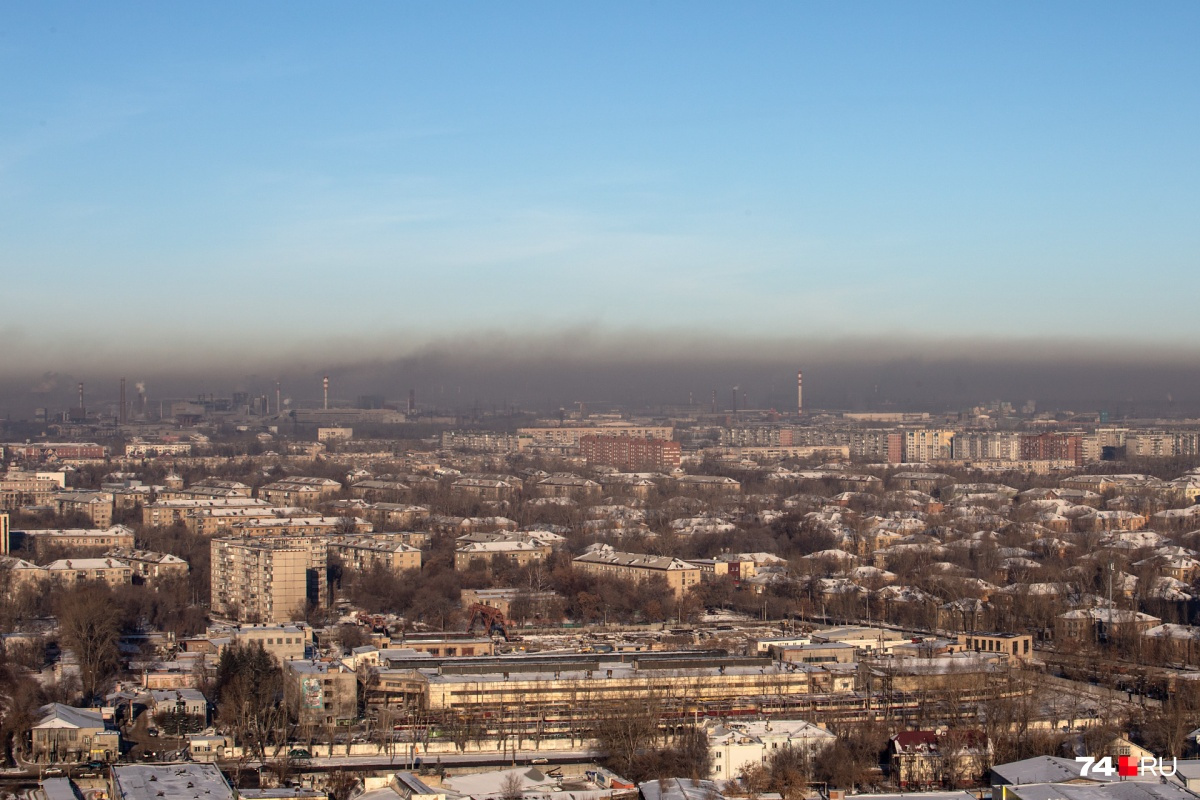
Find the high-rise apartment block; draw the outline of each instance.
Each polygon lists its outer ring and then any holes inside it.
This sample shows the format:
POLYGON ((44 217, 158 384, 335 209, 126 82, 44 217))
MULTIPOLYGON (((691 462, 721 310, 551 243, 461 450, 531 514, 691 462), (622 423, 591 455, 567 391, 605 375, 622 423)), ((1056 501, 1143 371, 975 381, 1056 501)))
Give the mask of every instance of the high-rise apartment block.
POLYGON ((1070 461, 1078 465, 1083 465, 1083 451, 1079 435, 1045 432, 1047 433, 1025 435, 1021 437, 1020 450, 1020 460, 1047 460, 1070 461))
POLYGON ((681 459, 681 447, 678 442, 656 439, 646 439, 623 436, 611 436, 591 435, 580 438, 580 451, 589 464, 610 466, 629 471, 671 470, 679 467, 681 459))
POLYGON ((947 459, 951 458, 951 450, 954 437, 954 431, 947 429, 915 429, 905 431, 904 450, 904 461, 908 463, 923 463, 947 459))
POLYGON ((307 537, 269 537, 265 538, 231 538, 213 539, 211 547, 212 612, 240 621, 253 622, 285 622, 302 618, 308 603, 323 604, 327 601, 326 564, 326 542, 322 539, 307 537))

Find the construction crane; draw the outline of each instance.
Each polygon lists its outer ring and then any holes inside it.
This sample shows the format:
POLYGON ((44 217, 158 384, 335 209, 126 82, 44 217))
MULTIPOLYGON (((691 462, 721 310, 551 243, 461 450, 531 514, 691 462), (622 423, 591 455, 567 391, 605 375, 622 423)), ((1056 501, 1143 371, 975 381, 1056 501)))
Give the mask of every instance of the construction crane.
POLYGON ((510 623, 499 609, 479 603, 474 603, 467 609, 471 616, 467 632, 472 634, 478 622, 484 624, 489 635, 500 634, 506 642, 510 640, 507 631, 510 623))

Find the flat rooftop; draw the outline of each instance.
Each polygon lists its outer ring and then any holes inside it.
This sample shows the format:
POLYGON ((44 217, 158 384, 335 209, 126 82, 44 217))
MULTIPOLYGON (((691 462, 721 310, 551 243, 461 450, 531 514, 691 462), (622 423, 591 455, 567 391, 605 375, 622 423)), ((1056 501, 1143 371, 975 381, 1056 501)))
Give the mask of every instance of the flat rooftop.
POLYGON ((125 765, 111 767, 117 800, 216 800, 235 800, 235 794, 217 767, 212 764, 187 763, 166 765, 125 765))

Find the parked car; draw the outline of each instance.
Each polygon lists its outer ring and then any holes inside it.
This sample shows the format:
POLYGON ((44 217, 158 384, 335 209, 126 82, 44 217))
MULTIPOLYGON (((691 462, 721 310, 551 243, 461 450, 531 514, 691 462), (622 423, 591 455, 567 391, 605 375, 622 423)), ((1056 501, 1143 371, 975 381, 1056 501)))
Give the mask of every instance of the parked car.
POLYGON ((288 757, 294 759, 311 759, 311 753, 306 749, 293 749, 288 752, 288 757))

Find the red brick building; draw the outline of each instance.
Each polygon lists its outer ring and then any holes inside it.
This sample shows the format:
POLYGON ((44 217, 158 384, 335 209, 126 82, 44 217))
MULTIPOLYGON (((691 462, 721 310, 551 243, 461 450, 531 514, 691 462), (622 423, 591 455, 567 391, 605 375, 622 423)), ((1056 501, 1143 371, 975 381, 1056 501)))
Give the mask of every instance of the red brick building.
POLYGON ((1083 454, 1080 436, 1076 435, 1046 432, 1048 433, 1022 435, 1020 442, 1020 460, 1062 460, 1071 461, 1080 467, 1083 463, 1083 454))
POLYGON ((589 464, 610 466, 629 471, 668 470, 680 467, 681 448, 678 442, 655 439, 642 439, 625 436, 588 435, 580 438, 580 451, 589 464))

